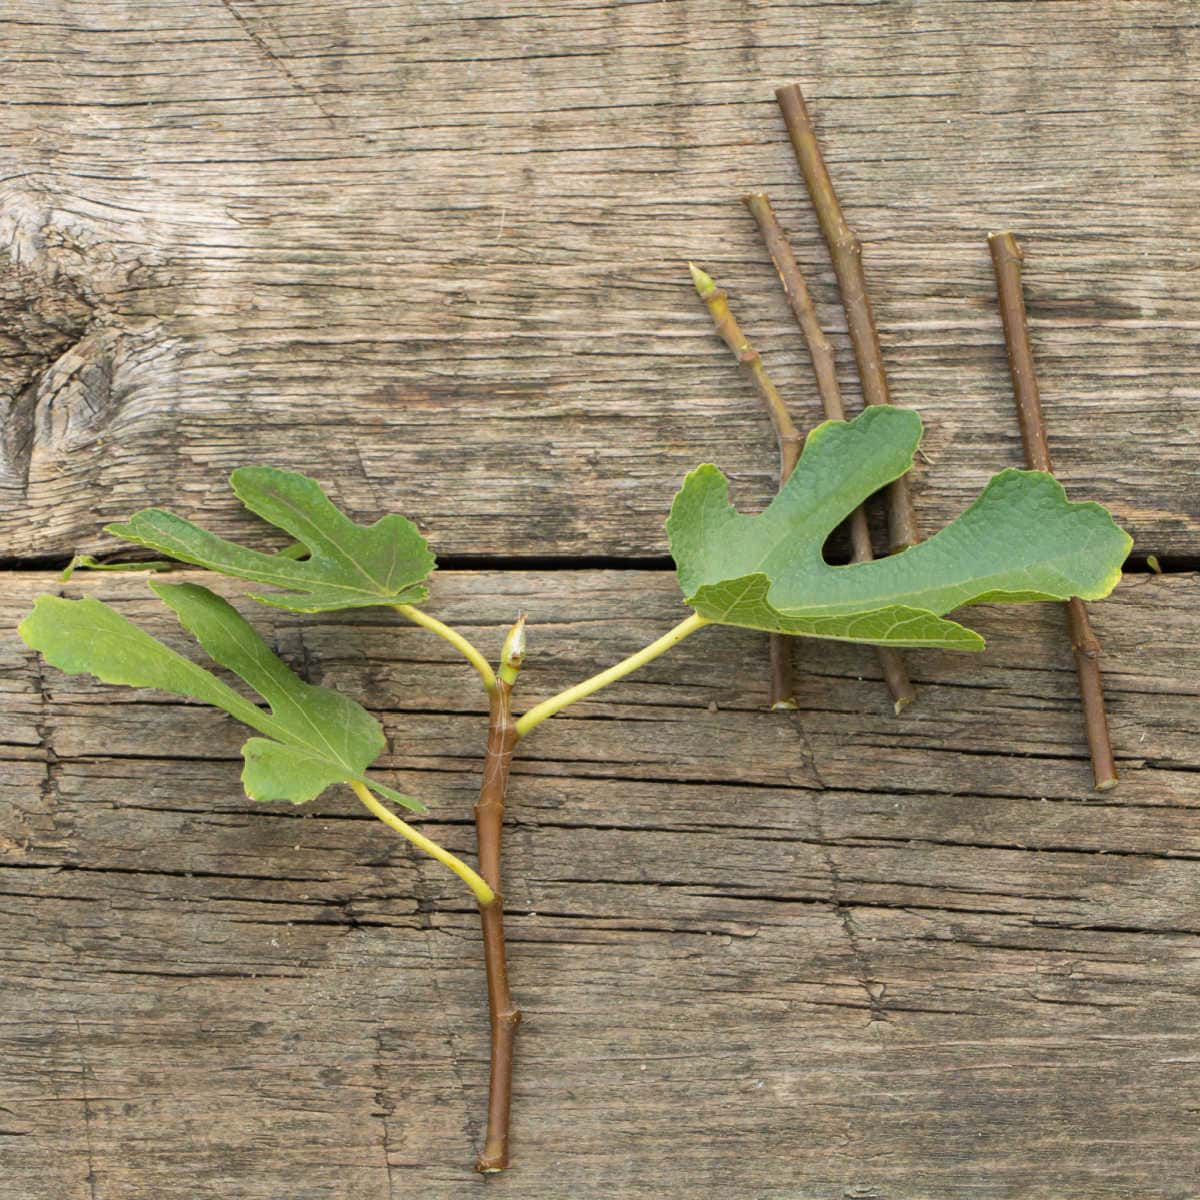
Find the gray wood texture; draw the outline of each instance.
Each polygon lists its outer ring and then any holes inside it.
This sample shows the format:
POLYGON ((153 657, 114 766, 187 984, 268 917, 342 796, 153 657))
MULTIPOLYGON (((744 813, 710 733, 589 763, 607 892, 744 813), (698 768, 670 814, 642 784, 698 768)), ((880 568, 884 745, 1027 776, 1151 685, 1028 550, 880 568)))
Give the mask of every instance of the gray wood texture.
MULTIPOLYGON (((1195 1200, 1200 1190, 1200 504, 1196 482, 1200 305, 1200 16, 1179 1, 975 2, 331 3, 326 0, 11 0, 0 13, 5 69, 0 138, 0 561, 0 1087, 0 1193, 12 1200, 456 1200, 484 1188, 514 1200, 1195 1200), (216 712, 42 668, 13 630, 40 590, 100 596, 182 648, 188 643, 135 576, 56 577, 48 562, 115 547, 101 524, 158 503, 262 545, 220 480, 237 464, 265 461, 310 472, 362 520, 392 509, 414 516, 444 556, 487 555, 489 570, 441 575, 431 609, 494 649, 518 608, 533 621, 522 693, 529 703, 634 650, 681 615, 667 572, 511 569, 530 556, 631 562, 666 552, 662 521, 679 479, 699 461, 718 461, 748 508, 773 492, 776 452, 768 422, 689 287, 689 258, 712 270, 804 426, 819 412, 802 344, 739 195, 769 190, 814 290, 851 408, 860 402, 835 284, 771 95, 792 78, 803 82, 847 216, 860 237, 896 402, 920 409, 928 432, 914 487, 924 530, 940 527, 1020 453, 985 233, 1011 226, 1026 249, 1026 294, 1056 468, 1074 496, 1102 500, 1173 574, 1128 576, 1113 599, 1095 606, 1121 787, 1093 793, 1059 609, 978 610, 985 656, 912 655, 919 702, 895 719, 870 650, 799 642, 800 711, 768 713, 765 638, 710 629, 629 681, 539 728, 519 750, 505 846, 513 986, 527 1017, 518 1042, 512 1173, 483 1181, 471 1172, 485 1101, 487 1034, 477 918, 453 880, 335 793, 309 809, 255 806, 239 792, 239 728, 216 712)), ((386 725, 390 779, 433 803, 429 831, 467 856, 485 719, 472 674, 441 642, 386 616, 295 617, 242 605, 297 668, 364 701, 386 725)))
POLYGON ((234 530, 238 506, 213 483, 239 463, 264 460, 317 473, 354 509, 410 511, 450 554, 662 554, 662 513, 686 469, 718 457, 751 502, 769 493, 776 459, 766 422, 691 291, 685 261, 701 261, 730 291, 745 326, 807 425, 819 411, 801 343, 739 194, 767 188, 812 280, 852 402, 857 394, 831 271, 775 109, 772 87, 801 75, 849 218, 861 239, 897 403, 919 407, 930 429, 916 495, 927 532, 962 510, 994 469, 1021 462, 984 234, 1011 225, 1028 249, 1028 296, 1056 464, 1066 484, 1114 506, 1147 554, 1193 555, 1198 506, 1192 450, 1200 425, 1194 332, 1200 325, 1200 191, 1196 12, 1181 3, 565 3, 193 3, 10 3, 0 184, 0 235, 15 268, 0 294, 7 417, 0 475, 0 556, 51 556, 106 546, 99 524, 160 502, 234 530))
MULTIPOLYGON (((1114 793, 1092 793, 1058 607, 976 610, 987 654, 912 656, 920 703, 893 718, 869 648, 801 643, 802 710, 766 712, 765 637, 707 629, 664 660, 533 732, 517 754, 506 845, 513 984, 527 1015, 518 1046, 513 1170, 487 1187, 510 1197, 1187 1197, 1195 1192, 1200 1004, 1200 761, 1196 576, 1138 576, 1095 609, 1122 783, 1114 793)), ((43 669, 10 631, 48 577, 10 575, 0 609, 4 720, 5 1055, 0 1061, 9 1196, 31 1198, 374 1200, 467 1195, 486 1079, 486 1019, 477 921, 464 888, 337 794, 308 810, 250 804, 238 789, 240 727, 214 711, 43 669)), ((372 706, 387 727, 389 780, 430 801, 429 830, 466 855, 485 719, 474 678, 436 638, 386 617, 299 618, 242 603, 287 659, 372 706)), ((491 645, 519 606, 531 614, 527 704, 643 643, 679 615, 674 581, 663 572, 447 573, 431 608, 491 645)), ((72 579, 65 592, 100 596, 183 649, 187 640, 134 576, 72 579)))

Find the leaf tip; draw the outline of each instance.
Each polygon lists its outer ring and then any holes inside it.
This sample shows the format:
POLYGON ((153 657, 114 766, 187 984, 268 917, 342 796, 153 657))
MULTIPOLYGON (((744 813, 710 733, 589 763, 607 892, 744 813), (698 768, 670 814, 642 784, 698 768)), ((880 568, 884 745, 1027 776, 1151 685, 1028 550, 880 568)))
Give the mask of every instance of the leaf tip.
POLYGON ((363 778, 357 781, 386 799, 407 809, 418 814, 425 814, 430 811, 427 805, 418 799, 399 792, 382 784, 375 780, 363 778))
POLYGON ((34 612, 31 612, 22 619, 17 627, 17 633, 26 646, 34 650, 38 649, 33 640, 35 634, 31 623, 34 617, 34 612))
POLYGON ((49 616, 48 610, 60 604, 81 603, 68 601, 50 593, 44 593, 35 597, 33 609, 21 620, 17 627, 18 636, 29 648, 45 655, 46 644, 42 636, 48 629, 53 628, 53 618, 49 616), (49 625, 42 626, 43 619, 48 619, 49 625))
POLYGON ((230 486, 240 497, 239 485, 252 484, 256 479, 288 477, 297 477, 298 473, 259 464, 240 466, 232 470, 229 477, 230 486))

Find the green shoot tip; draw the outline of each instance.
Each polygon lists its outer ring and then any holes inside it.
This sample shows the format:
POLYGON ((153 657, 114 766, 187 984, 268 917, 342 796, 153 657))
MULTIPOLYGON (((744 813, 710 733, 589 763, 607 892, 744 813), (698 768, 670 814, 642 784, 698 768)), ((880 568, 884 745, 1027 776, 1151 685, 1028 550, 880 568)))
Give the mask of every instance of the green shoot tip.
POLYGON ((525 624, 527 615, 520 612, 516 621, 509 631, 502 646, 500 662, 500 678, 510 685, 514 683, 525 656, 526 644, 525 624))
POLYGON ((705 272, 699 268, 693 263, 689 261, 688 265, 696 291, 702 299, 707 299, 713 295, 717 289, 714 280, 705 272))

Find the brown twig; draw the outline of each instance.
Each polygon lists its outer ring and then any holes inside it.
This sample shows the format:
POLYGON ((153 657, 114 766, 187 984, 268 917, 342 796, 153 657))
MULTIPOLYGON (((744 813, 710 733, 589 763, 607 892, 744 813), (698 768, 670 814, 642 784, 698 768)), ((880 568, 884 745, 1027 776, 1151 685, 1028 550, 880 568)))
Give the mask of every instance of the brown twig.
MULTIPOLYGON (((745 196, 744 201, 757 223, 793 313, 802 330, 812 363, 825 416, 831 420, 846 420, 846 414, 836 374, 832 348, 821 327, 812 298, 785 233, 765 193, 757 192, 745 196)), ((915 699, 916 693, 909 679, 903 656, 895 648, 876 647, 883 675, 893 700, 897 715, 915 699)), ((849 517, 849 526, 854 562, 873 561, 873 551, 865 509, 861 505, 849 517)))
POLYGON ((480 873, 496 895, 491 905, 480 905, 491 1031, 491 1051, 487 1125, 484 1145, 476 1161, 476 1171, 492 1174, 507 1168, 514 1039, 522 1015, 514 1003, 508 983, 501 886, 501 836, 506 793, 513 753, 518 736, 511 709, 511 692, 524 650, 524 620, 521 616, 506 640, 499 677, 489 693, 489 727, 480 797, 475 809, 480 873))
MULTIPOLYGON (((861 245, 846 222, 830 178, 799 85, 793 84, 777 88, 776 95, 792 145, 831 257, 840 288, 864 397, 868 404, 890 404, 890 395, 878 336, 861 261, 861 245)), ((894 553, 918 542, 920 538, 907 475, 888 486, 889 549, 894 553)))
MULTIPOLYGON (((1027 465, 1033 470, 1053 472, 1030 343, 1021 279, 1022 252, 1012 232, 990 233, 988 240, 996 281, 1019 424, 1027 465)), ((1096 789, 1108 790, 1119 782, 1107 722, 1099 664, 1100 646, 1092 631, 1084 603, 1076 597, 1065 603, 1068 630, 1075 656, 1086 732, 1096 789)))
POLYGON ((769 377, 758 352, 748 341, 730 310, 726 294, 707 273, 689 262, 689 267, 696 290, 708 309, 716 329, 741 365, 751 377, 767 409, 779 444, 780 462, 779 480, 781 485, 787 479, 799 458, 804 438, 793 422, 785 403, 769 377))
MULTIPOLYGON (((799 458, 804 438, 792 420, 785 403, 769 377, 758 353, 745 336, 729 308, 727 296, 704 271, 689 262, 689 267, 696 290, 708 309, 716 329, 741 365, 751 377, 768 412, 778 441, 780 458, 779 487, 789 477, 799 458)), ((771 670, 770 704, 772 709, 795 709, 797 705, 792 664, 792 638, 775 632, 769 639, 771 670)))
POLYGON ((846 420, 846 415, 836 374, 833 350, 820 324, 812 298, 785 232, 780 224, 767 195, 762 192, 753 192, 742 198, 755 219, 780 280, 790 307, 803 333, 826 417, 832 420, 846 420))

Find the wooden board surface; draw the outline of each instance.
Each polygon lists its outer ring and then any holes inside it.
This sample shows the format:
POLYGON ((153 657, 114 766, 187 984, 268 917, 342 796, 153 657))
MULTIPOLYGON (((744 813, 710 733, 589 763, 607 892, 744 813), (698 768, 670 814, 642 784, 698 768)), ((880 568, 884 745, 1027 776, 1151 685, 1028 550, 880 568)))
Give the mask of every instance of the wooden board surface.
MULTIPOLYGON (((518 1052, 513 1173, 483 1182, 469 1170, 480 1135, 487 1048, 477 920, 452 880, 333 794, 310 810, 253 806, 238 790, 240 731, 218 713, 41 669, 12 631, 59 557, 113 547, 101 524, 158 503, 262 544, 220 482, 233 466, 259 460, 309 471, 359 518, 404 510, 447 556, 628 560, 665 553, 662 518, 685 470, 718 460, 747 508, 771 494, 776 457, 768 425, 688 285, 689 258, 717 275, 804 426, 818 409, 803 349, 739 195, 768 189, 811 281, 853 409, 859 402, 836 287, 771 97, 777 83, 801 80, 865 261, 897 402, 920 409, 928 432, 914 487, 927 532, 956 516, 995 469, 1021 461, 984 233, 1011 226, 1027 248, 1026 289, 1056 466, 1074 496, 1107 502, 1147 553, 1186 569, 1199 562, 1200 300, 1200 18, 1180 2, 525 3, 12 0, 0 14, 6 65, 0 143, 0 560, 0 943, 0 1190, 13 1200, 451 1200, 485 1187, 513 1200, 1010 1200, 1195 1200, 1200 1146, 1200 575, 1134 576, 1096 610, 1122 786, 1093 794, 1058 610, 980 611, 987 656, 913 656, 921 702, 896 720, 867 650, 801 643, 802 710, 767 714, 763 639, 710 630, 629 682, 543 727, 521 748, 506 838, 514 987, 527 1015, 518 1052)), ((391 778, 435 804, 429 830, 466 855, 484 721, 471 673, 421 632, 370 614, 303 619, 258 608, 251 614, 293 664, 368 703, 387 727, 391 778)), ((441 577, 435 609, 492 648, 519 607, 535 622, 524 694, 541 697, 642 644, 680 614, 668 573, 511 570, 441 577)), ((102 597, 184 645, 136 578, 77 577, 65 590, 102 597)))
MULTIPOLYGON (((538 729, 519 750, 506 843, 514 986, 527 1013, 518 1052, 514 1170, 485 1186, 509 1198, 1003 1198, 1192 1197, 1198 1172, 1196 1030, 1200 1021, 1200 632, 1200 576, 1133 576, 1092 613, 1102 641, 1121 787, 1092 793, 1059 608, 976 609, 986 655, 912 655, 920 702, 895 719, 868 649, 798 642, 804 703, 795 715, 765 712, 765 638, 709 629, 639 674, 538 729)), ((187 641, 137 578, 9 573, 0 596, 3 961, 0 1151, 13 1200, 452 1200, 486 1185, 471 1173, 486 1073, 486 1027, 476 919, 453 879, 333 793, 310 810, 251 805, 238 790, 240 728, 214 711, 41 668, 10 631, 40 589, 99 596, 183 649, 187 641)), ((387 727, 387 777, 435 806, 427 826, 457 851, 472 853, 471 806, 485 721, 472 675, 441 642, 386 616, 297 617, 237 601, 290 661, 370 705, 387 727)), ((492 647, 518 607, 532 618, 526 704, 637 647, 679 616, 669 573, 560 571, 439 576, 431 609, 492 647)))
POLYGON ((409 511, 448 555, 652 555, 664 552, 662 517, 684 471, 717 457, 749 504, 769 495, 775 458, 767 425, 689 289, 685 261, 702 261, 726 284, 804 425, 817 406, 799 340, 738 195, 751 186, 769 189, 809 271, 851 394, 850 362, 832 278, 771 98, 774 85, 802 77, 848 214, 861 237, 897 402, 920 408, 930 431, 916 491, 926 531, 960 512, 993 470, 1020 461, 984 233, 1011 225, 1028 248, 1028 295, 1057 463, 1071 490, 1109 503, 1136 535, 1139 554, 1196 556, 1200 239, 1195 8, 1178 2, 910 3, 397 3, 15 0, 5 7, 6 62, 0 168, 0 395, 7 406, 0 441, 0 556, 43 559, 106 546, 101 523, 160 502, 229 530, 246 529, 220 481, 232 466, 261 460, 314 472, 355 512, 409 511))

